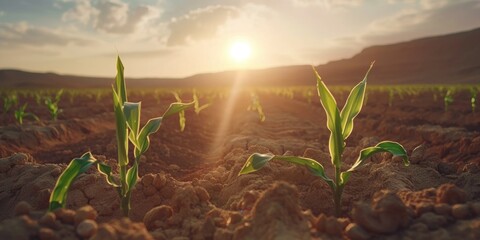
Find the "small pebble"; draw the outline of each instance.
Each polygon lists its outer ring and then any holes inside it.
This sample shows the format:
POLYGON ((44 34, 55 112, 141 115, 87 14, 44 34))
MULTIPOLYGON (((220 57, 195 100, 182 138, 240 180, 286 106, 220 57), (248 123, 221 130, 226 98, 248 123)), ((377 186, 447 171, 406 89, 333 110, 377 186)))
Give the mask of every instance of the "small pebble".
POLYGON ((152 185, 154 179, 154 175, 152 174, 146 174, 148 175, 143 176, 141 180, 141 181, 144 186, 152 185))
POLYGON ((77 225, 84 220, 88 219, 95 220, 96 220, 98 214, 96 210, 91 206, 89 205, 87 205, 80 208, 76 211, 76 216, 75 214, 74 221, 75 225, 77 225))
POLYGON ((73 224, 74 223, 75 211, 74 211, 70 209, 61 208, 54 211, 55 214, 57 219, 58 219, 63 223, 69 224, 73 224))
POLYGON ((78 224, 78 225, 76 229, 77 234, 82 237, 85 238, 89 238, 93 236, 97 231, 98 227, 97 223, 93 220, 89 219, 87 219, 78 224))
POLYGON ((51 228, 55 227, 56 223, 56 215, 54 213, 50 212, 47 212, 40 218, 39 223, 42 225, 51 228))
POLYGON ((40 240, 55 240, 59 239, 58 235, 51 229, 47 228, 40 228, 38 235, 40 240))
POLYGON ((456 204, 452 206, 452 215, 457 219, 465 219, 469 217, 470 211, 469 206, 466 204, 456 204))
POLYGON ((466 201, 466 192, 458 187, 452 184, 442 184, 438 189, 436 195, 436 202, 439 203, 446 203, 451 205, 459 203, 465 203, 466 201))
POLYGON ((350 223, 345 229, 345 233, 347 237, 353 240, 366 240, 371 238, 371 235, 365 230, 355 223, 350 223))
POLYGON ((425 213, 433 211, 434 207, 434 205, 429 203, 421 203, 416 206, 416 215, 419 216, 420 216, 425 213))
POLYGON ((116 230, 112 226, 105 224, 101 224, 97 231, 97 233, 89 240, 99 240, 114 239, 118 239, 116 234, 116 230))
POLYGON ((156 221, 164 221, 171 217, 173 214, 173 209, 169 206, 165 205, 161 205, 152 209, 146 213, 143 219, 143 222, 145 226, 148 230, 153 230, 157 227, 156 225, 156 221))
POLYGON ((443 215, 447 216, 451 214, 451 209, 453 208, 449 205, 445 203, 435 204, 434 209, 435 213, 440 214, 438 215, 443 215))
POLYGON ((418 217, 418 221, 423 223, 427 225, 430 230, 434 230, 439 228, 447 223, 447 218, 444 216, 436 214, 431 212, 428 212, 424 214, 419 218, 418 217))
POLYGON ((20 201, 14 208, 14 212, 16 216, 24 215, 28 215, 32 209, 31 205, 27 202, 25 201, 20 201))
POLYGON ((167 180, 165 174, 163 174, 159 173, 161 174, 156 174, 154 179, 153 182, 154 187, 158 190, 159 190, 164 186, 165 186, 167 180))

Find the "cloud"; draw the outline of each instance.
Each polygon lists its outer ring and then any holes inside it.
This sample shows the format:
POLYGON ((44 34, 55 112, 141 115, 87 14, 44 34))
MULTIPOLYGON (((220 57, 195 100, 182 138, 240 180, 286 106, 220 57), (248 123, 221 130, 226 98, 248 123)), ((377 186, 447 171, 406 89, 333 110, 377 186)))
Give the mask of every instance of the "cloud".
POLYGON ((100 0, 93 3, 88 0, 75 0, 74 7, 65 12, 61 18, 65 21, 75 21, 85 25, 89 25, 95 29, 108 33, 125 34, 136 32, 137 28, 149 20, 160 17, 161 13, 160 9, 152 6, 144 5, 139 5, 134 8, 130 8, 128 4, 120 0, 100 0))
POLYGON ((440 4, 441 1, 419 1, 421 7, 414 9, 406 9, 390 17, 378 20, 372 23, 367 34, 362 38, 367 42, 377 44, 396 42, 417 38, 424 36, 444 34, 454 32, 462 31, 480 27, 480 14, 478 14, 480 7, 480 3, 475 0, 470 1, 456 1, 440 4))
POLYGON ((65 46, 70 44, 74 44, 80 46, 84 46, 89 45, 93 43, 92 41, 84 38, 71 36, 60 32, 59 30, 53 30, 48 28, 36 27, 28 25, 28 23, 24 22, 18 23, 0 23, 0 45, 5 46, 36 46, 34 47, 43 46, 65 46))
POLYGON ((292 0, 293 4, 296 6, 306 7, 315 6, 320 6, 327 9, 338 9, 355 7, 360 6, 363 2, 363 0, 292 0))
POLYGON ((196 41, 211 38, 216 34, 220 26, 230 19, 239 15, 239 9, 235 7, 216 5, 218 6, 210 6, 194 10, 179 18, 172 19, 168 25, 171 32, 167 40, 167 46, 184 45, 191 41, 196 41))
MULTIPOLYGON (((176 52, 172 49, 157 49, 155 50, 140 50, 136 51, 120 52, 121 57, 138 58, 154 58, 168 56, 176 52)), ((113 54, 112 53, 108 53, 101 56, 113 57, 113 58, 117 56, 117 53, 113 54)))

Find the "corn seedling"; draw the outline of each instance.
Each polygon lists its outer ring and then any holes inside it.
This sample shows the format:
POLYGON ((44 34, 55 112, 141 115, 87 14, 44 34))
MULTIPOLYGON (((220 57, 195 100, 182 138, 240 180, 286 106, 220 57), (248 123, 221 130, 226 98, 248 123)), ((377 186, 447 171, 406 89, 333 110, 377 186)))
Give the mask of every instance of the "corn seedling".
POLYGON ((18 98, 16 94, 11 94, 13 95, 8 95, 3 98, 3 107, 4 113, 7 113, 12 107, 17 105, 18 103, 18 98))
POLYGON ((389 91, 388 105, 390 108, 393 104, 395 94, 395 90, 392 88, 390 88, 389 91))
POLYGON ((268 153, 264 154, 255 153, 250 156, 239 173, 239 175, 246 174, 257 171, 266 165, 266 163, 272 160, 280 160, 304 166, 314 175, 319 177, 327 183, 333 192, 333 200, 335 207, 335 212, 338 217, 341 212, 341 199, 343 190, 351 174, 365 163, 365 160, 374 154, 382 152, 388 152, 396 156, 402 156, 405 166, 409 166, 409 160, 406 152, 402 145, 396 142, 388 141, 383 141, 372 147, 368 147, 361 150, 356 161, 348 170, 341 172, 342 164, 341 157, 346 145, 345 141, 350 135, 353 129, 353 120, 359 113, 363 104, 368 74, 373 65, 373 62, 363 80, 352 89, 342 110, 339 110, 335 99, 314 68, 317 79, 317 88, 321 103, 327 115, 327 127, 331 132, 329 140, 329 149, 331 158, 331 162, 335 170, 335 176, 333 180, 326 175, 323 165, 313 159, 294 156, 281 156, 268 153))
POLYGON ((195 102, 194 109, 196 114, 197 114, 201 113, 199 112, 205 109, 211 105, 211 103, 207 103, 201 106, 200 105, 199 100, 196 89, 193 89, 193 101, 195 102))
MULTIPOLYGON (((183 132, 185 128, 186 123, 185 112, 186 111, 182 110, 178 112, 179 115, 179 119, 180 131, 183 132)), ((178 93, 177 92, 173 92, 173 94, 177 102, 181 103, 182 101, 178 93)))
POLYGON ((159 130, 163 119, 172 115, 180 112, 194 105, 194 103, 182 103, 178 102, 172 103, 162 116, 150 119, 141 129, 140 124, 141 102, 134 103, 127 101, 127 94, 124 76, 124 68, 119 56, 117 59, 117 74, 114 85, 112 86, 113 92, 114 111, 116 124, 116 135, 118 155, 119 179, 114 177, 110 166, 106 165, 95 159, 89 151, 78 158, 73 159, 58 179, 50 197, 49 206, 50 211, 66 206, 67 192, 71 184, 78 175, 86 171, 90 166, 95 165, 100 173, 104 174, 108 184, 114 187, 119 195, 120 199, 120 206, 125 216, 128 216, 130 208, 130 200, 131 192, 135 185, 138 179, 138 165, 140 157, 147 151, 150 145, 150 141, 149 136, 159 130), (129 156, 128 151, 129 141, 134 146, 133 152, 134 160, 129 166, 129 156))
POLYGON ((34 98, 37 105, 39 106, 43 103, 41 103, 42 97, 40 93, 36 93, 35 95, 34 93, 34 98))
POLYGON ((45 104, 47 107, 49 111, 52 118, 52 120, 56 121, 58 117, 58 114, 62 112, 62 109, 59 109, 58 104, 63 93, 63 88, 56 93, 54 100, 53 98, 53 100, 49 97, 48 96, 45 100, 45 104))
POLYGON ((248 107, 247 110, 250 111, 257 111, 259 118, 260 122, 264 122, 266 118, 265 114, 264 114, 262 106, 260 103, 259 98, 257 94, 253 92, 251 92, 251 103, 248 107))
POLYGON ((29 112, 25 112, 25 110, 28 105, 29 104, 25 103, 19 109, 15 110, 14 115, 17 122, 21 125, 23 124, 23 119, 26 117, 30 117, 37 121, 39 121, 39 118, 34 114, 29 112))
POLYGON ((314 95, 312 90, 310 89, 308 89, 303 92, 303 96, 307 99, 307 103, 310 104, 312 103, 312 99, 313 95, 314 95))
POLYGON ((445 112, 447 112, 449 107, 454 100, 453 95, 453 91, 450 89, 448 89, 444 97, 444 108, 445 112))
POLYGON ((470 88, 471 100, 471 105, 472 113, 475 113, 476 104, 477 90, 473 87, 470 88))

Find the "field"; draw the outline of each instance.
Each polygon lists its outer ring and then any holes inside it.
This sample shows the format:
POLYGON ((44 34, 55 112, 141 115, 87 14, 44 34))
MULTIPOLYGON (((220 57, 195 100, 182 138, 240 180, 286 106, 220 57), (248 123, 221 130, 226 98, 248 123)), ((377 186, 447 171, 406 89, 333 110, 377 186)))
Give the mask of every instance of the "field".
MULTIPOLYGON (((399 158, 383 153, 375 155, 361 168, 352 175, 344 190, 340 217, 335 217, 331 191, 327 184, 304 168, 283 162, 272 162, 255 173, 237 176, 249 155, 256 152, 309 157, 324 165, 328 177, 333 175, 328 146, 329 131, 326 127, 326 116, 312 83, 312 87, 219 89, 197 89, 200 104, 211 103, 197 115, 192 109, 185 110, 186 124, 184 131, 180 131, 178 114, 165 120, 157 133, 150 136, 150 149, 139 159, 139 180, 132 193, 130 218, 123 218, 117 192, 105 182, 105 177, 92 168, 78 177, 68 192, 67 209, 46 216, 50 194, 58 177, 70 161, 89 151, 98 159, 116 169, 117 147, 111 89, 65 89, 58 103, 61 110, 55 122, 42 100, 47 96, 53 98, 58 90, 22 90, 1 92, 2 104, 7 97, 17 96, 19 102, 7 112, 3 108, 0 120, 0 239, 87 239, 93 235, 93 239, 407 239, 480 239, 480 110, 472 108, 472 92, 479 92, 478 86, 368 86, 364 107, 355 120, 354 129, 346 145, 342 170, 354 164, 360 150, 385 139, 402 143, 412 163, 406 167, 399 158), (26 117, 20 125, 16 120, 13 112, 27 102, 26 112, 34 113, 40 120, 26 117), (79 222, 86 211, 94 221, 84 231, 79 222), (262 109, 266 118, 263 122, 258 111, 252 109, 252 104, 262 109)), ((192 89, 130 89, 129 101, 142 101, 142 126, 148 119, 160 115, 175 99, 172 91, 177 92, 184 103, 192 100, 192 89)), ((351 87, 332 87, 332 92, 341 107, 344 103, 351 87)))

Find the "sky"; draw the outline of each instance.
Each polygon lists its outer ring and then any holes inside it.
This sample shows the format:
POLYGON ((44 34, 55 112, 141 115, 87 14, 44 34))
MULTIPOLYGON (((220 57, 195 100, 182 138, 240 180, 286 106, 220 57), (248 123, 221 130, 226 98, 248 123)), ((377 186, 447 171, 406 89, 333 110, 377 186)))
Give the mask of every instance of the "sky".
POLYGON ((394 43, 424 37, 468 30, 480 27, 480 0, 235 0, 67 0, 0 0, 0 69, 18 69, 30 71, 92 76, 112 77, 116 74, 115 63, 118 53, 125 66, 125 75, 131 77, 184 77, 198 73, 213 72, 237 69, 255 69, 286 65, 309 64, 317 65, 333 60, 351 57, 368 46, 394 43), (235 60, 230 54, 232 45, 241 42, 249 46, 250 55, 242 61, 235 60))

